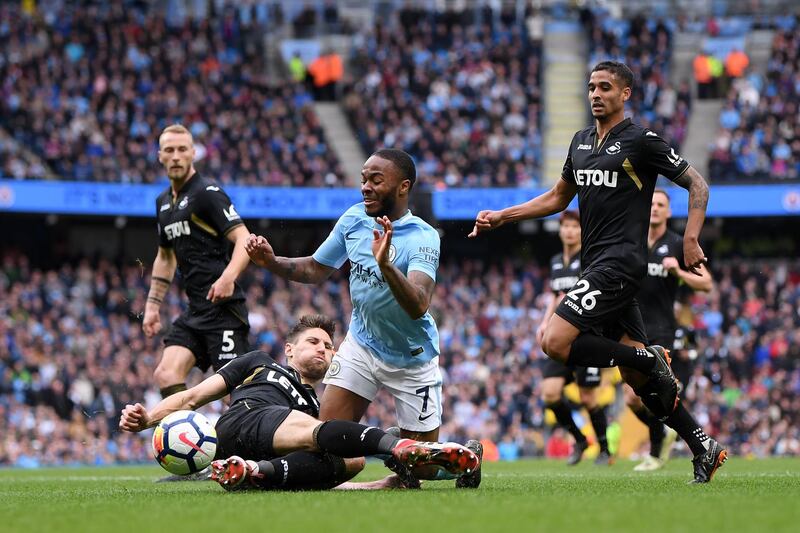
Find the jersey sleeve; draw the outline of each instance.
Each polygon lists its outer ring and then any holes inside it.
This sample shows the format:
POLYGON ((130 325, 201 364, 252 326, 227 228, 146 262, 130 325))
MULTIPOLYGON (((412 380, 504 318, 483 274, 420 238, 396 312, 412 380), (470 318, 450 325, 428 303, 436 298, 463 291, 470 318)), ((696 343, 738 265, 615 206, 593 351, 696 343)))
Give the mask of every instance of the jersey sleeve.
POLYGON ((228 392, 240 385, 258 369, 267 365, 271 364, 274 360, 263 352, 259 351, 255 351, 243 355, 232 360, 219 369, 216 373, 220 375, 225 381, 228 392))
POLYGON ((577 132, 573 137, 569 147, 567 156, 564 163, 562 170, 561 177, 566 182, 575 185, 575 180, 573 170, 572 154, 575 146, 577 136, 577 132))
POLYGON ((225 235, 233 228, 243 224, 241 217, 237 212, 231 200, 224 190, 218 186, 214 185, 208 185, 198 196, 198 216, 208 223, 221 235, 225 235))
POLYGON ((345 235, 348 222, 347 213, 345 213, 337 222, 324 242, 318 248, 312 256, 314 260, 323 265, 334 268, 339 268, 343 265, 347 258, 347 251, 345 243, 345 235))
POLYGON ((641 143, 645 161, 650 165, 653 170, 673 181, 680 177, 688 169, 689 165, 681 156, 660 137, 656 133, 649 130, 645 130, 641 143))
POLYGON ((409 243, 409 255, 408 272, 417 271, 425 273, 436 282, 436 272, 439 266, 440 252, 440 238, 438 232, 432 229, 424 231, 421 231, 414 235, 409 243))
POLYGON ((172 244, 167 237, 161 223, 160 218, 160 208, 162 201, 160 197, 156 198, 156 213, 157 227, 159 242, 159 247, 166 248, 172 248, 172 244))

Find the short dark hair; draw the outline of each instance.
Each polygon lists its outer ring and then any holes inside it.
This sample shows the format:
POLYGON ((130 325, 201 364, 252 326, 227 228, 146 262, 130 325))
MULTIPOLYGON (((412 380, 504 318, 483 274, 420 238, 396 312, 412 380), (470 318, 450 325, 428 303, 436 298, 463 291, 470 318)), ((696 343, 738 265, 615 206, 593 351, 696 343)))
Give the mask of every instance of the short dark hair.
POLYGON ((634 80, 634 75, 631 69, 625 63, 614 61, 603 61, 594 66, 591 72, 602 71, 608 71, 619 80, 623 82, 624 87, 628 87, 633 88, 634 80))
POLYGON ((669 194, 665 189, 658 187, 657 186, 654 190, 654 194, 659 193, 665 195, 669 204, 671 201, 671 199, 669 194))
POLYGON ((574 220, 580 224, 580 217, 578 211, 574 210, 569 210, 569 209, 561 212, 559 219, 560 223, 566 220, 574 220))
POLYGON ((416 169, 415 164, 411 156, 402 150, 386 148, 375 151, 372 155, 388 160, 395 164, 399 170, 403 180, 409 180, 412 188, 414 186, 416 179, 416 169))
POLYGON ((336 326, 333 320, 323 315, 304 315, 299 320, 289 331, 287 335, 286 341, 293 344, 297 341, 298 337, 305 331, 317 328, 321 329, 328 333, 332 341, 334 337, 336 326))

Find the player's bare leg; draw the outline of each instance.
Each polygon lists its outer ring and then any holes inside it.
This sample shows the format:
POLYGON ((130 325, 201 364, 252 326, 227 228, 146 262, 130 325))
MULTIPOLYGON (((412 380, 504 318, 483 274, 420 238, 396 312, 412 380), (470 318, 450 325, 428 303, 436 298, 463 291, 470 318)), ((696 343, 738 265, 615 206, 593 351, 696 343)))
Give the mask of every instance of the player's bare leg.
POLYGON ((320 401, 320 420, 350 420, 354 422, 359 422, 363 417, 369 407, 370 401, 358 395, 351 391, 335 385, 327 385, 320 401))
POLYGON ((154 379, 161 392, 163 398, 186 389, 185 381, 187 376, 195 364, 195 356, 188 348, 176 345, 166 346, 163 351, 162 356, 154 372, 154 379))

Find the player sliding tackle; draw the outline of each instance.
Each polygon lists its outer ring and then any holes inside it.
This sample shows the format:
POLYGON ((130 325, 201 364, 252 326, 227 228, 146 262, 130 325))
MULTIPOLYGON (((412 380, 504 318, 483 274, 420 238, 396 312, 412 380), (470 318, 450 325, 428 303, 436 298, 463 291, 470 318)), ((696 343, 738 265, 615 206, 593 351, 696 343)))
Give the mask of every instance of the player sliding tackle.
MULTIPOLYGON (((339 486, 363 469, 363 460, 347 461, 341 458, 359 458, 370 455, 389 455, 406 471, 422 467, 433 467, 447 471, 456 476, 469 474, 479 468, 479 459, 472 451, 456 443, 431 443, 396 437, 376 428, 349 421, 333 420, 322 422, 318 421, 319 403, 313 388, 325 375, 333 354, 334 322, 323 316, 304 316, 289 333, 285 347, 287 366, 281 366, 264 352, 253 351, 232 361, 195 387, 166 398, 148 412, 142 404, 127 405, 122 412, 119 427, 125 431, 138 432, 153 426, 170 413, 184 409, 194 410, 227 394, 231 395, 231 408, 221 416, 216 426, 219 442, 216 456, 225 458, 212 462, 212 477, 227 489, 253 486, 264 489, 326 489, 339 486)), ((381 488, 403 486, 390 478, 374 483, 347 483, 340 488, 381 488)))
POLYGON ((574 287, 559 304, 544 333, 542 348, 549 357, 563 363, 580 367, 619 367, 623 377, 654 415, 678 432, 693 452, 694 483, 708 482, 727 457, 726 449, 707 435, 679 400, 677 380, 671 368, 668 351, 656 344, 645 348, 647 337, 638 304, 635 298, 647 270, 647 241, 651 203, 658 173, 689 190, 689 215, 683 240, 684 260, 690 273, 699 276, 699 267, 707 261, 697 239, 704 221, 709 192, 704 178, 652 131, 639 127, 624 117, 624 103, 630 98, 634 75, 626 65, 616 62, 602 62, 593 68, 588 85, 588 97, 596 125, 575 133, 561 176, 551 190, 525 203, 497 211, 480 211, 470 238, 510 222, 547 216, 564 210, 578 193, 582 233, 581 261, 582 273, 574 287))

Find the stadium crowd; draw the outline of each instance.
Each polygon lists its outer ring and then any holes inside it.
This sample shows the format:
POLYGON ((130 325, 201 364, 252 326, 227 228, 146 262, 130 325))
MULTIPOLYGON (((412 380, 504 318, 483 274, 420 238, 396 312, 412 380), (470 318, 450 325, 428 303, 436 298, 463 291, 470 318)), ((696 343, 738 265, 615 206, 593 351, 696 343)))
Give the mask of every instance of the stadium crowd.
POLYGON ((800 18, 795 17, 792 28, 779 29, 775 32, 771 54, 764 77, 754 73, 735 80, 729 92, 720 116, 720 129, 711 147, 709 166, 711 178, 716 181, 732 181, 797 180, 800 176, 800 61, 800 18))
POLYGON ((648 18, 641 14, 629 19, 617 19, 612 17, 603 8, 587 9, 581 11, 581 17, 588 36, 589 52, 588 69, 600 62, 607 60, 621 61, 627 64, 635 74, 637 86, 626 106, 636 122, 659 133, 671 145, 679 149, 686 137, 689 116, 692 104, 690 87, 688 81, 683 82, 676 88, 669 80, 674 21, 648 18))
MULTIPOLYGON (((145 339, 140 326, 148 280, 142 265, 117 266, 106 260, 69 262, 54 270, 38 270, 25 255, 6 250, 0 258, 0 465, 20 466, 121 463, 150 461, 149 440, 116 431, 119 410, 127 403, 140 400, 151 406, 161 398, 151 376, 159 353, 158 339, 145 339)), ((800 263, 785 261, 760 264, 739 261, 716 270, 717 288, 711 295, 685 295, 679 323, 695 330, 696 346, 685 353, 693 357, 694 375, 687 385, 687 399, 708 431, 737 454, 757 456, 800 454, 800 263)), ((539 393, 543 355, 535 340, 535 332, 550 294, 543 291, 547 272, 536 265, 509 261, 485 268, 480 261, 465 260, 443 263, 432 308, 440 328, 445 400, 443 437, 463 441, 477 437, 496 444, 499 458, 552 455, 568 446, 561 434, 548 426, 539 393)), ((253 345, 280 356, 287 328, 303 313, 320 312, 337 318, 339 341, 351 313, 346 275, 338 274, 320 288, 290 284, 251 267, 243 280, 247 290, 253 345)), ((385 427, 394 425, 394 409, 383 395, 368 409, 367 423, 385 427)), ((184 303, 175 283, 163 306, 169 315, 176 316, 184 303)), ((214 418, 223 406, 218 401, 204 412, 214 418)), ((611 404, 612 417, 617 415, 618 404, 611 404)), ((196 370, 191 380, 201 378, 196 370)))
POLYGON ((29 15, 18 2, 0 4, 0 119, 19 144, 35 152, 50 168, 50 172, 29 172, 11 150, 0 150, 0 169, 11 178, 33 178, 52 173, 69 180, 150 183, 160 180, 162 175, 156 157, 158 132, 171 122, 184 122, 196 138, 201 170, 212 174, 224 184, 292 186, 340 186, 343 174, 337 158, 328 147, 313 108, 311 95, 302 83, 275 81, 264 59, 262 26, 258 17, 244 16, 248 11, 229 7, 216 14, 211 3, 205 17, 167 17, 157 10, 140 7, 147 4, 119 1, 76 6, 61 2, 45 2, 29 15))
POLYGON ((513 12, 502 12, 495 18, 490 7, 436 12, 408 5, 399 10, 395 22, 380 23, 356 36, 352 61, 355 81, 344 91, 343 104, 361 144, 368 153, 385 146, 400 148, 416 157, 420 180, 438 188, 455 187, 529 186, 539 184, 541 157, 541 31, 536 31, 542 16, 532 10, 519 20, 513 12))

